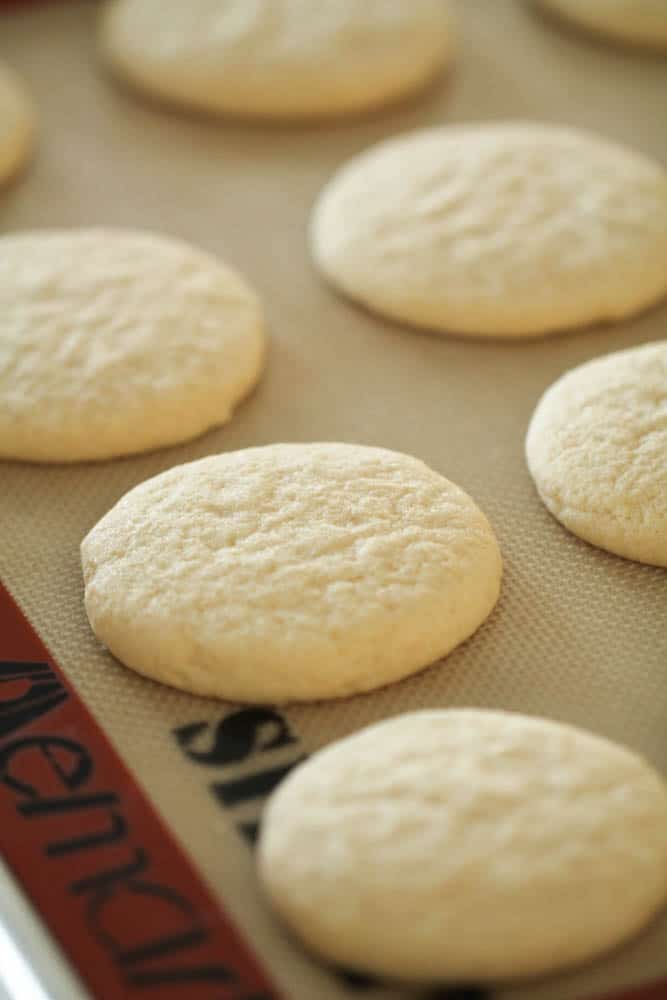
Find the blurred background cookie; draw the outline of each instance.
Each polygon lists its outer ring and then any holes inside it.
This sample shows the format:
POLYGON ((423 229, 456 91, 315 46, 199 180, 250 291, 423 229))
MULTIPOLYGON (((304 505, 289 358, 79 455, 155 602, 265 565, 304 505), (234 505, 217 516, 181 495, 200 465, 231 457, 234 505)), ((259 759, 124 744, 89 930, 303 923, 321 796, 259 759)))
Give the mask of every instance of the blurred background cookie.
POLYGON ((363 111, 396 101, 423 88, 449 62, 452 47, 449 12, 444 0, 337 0, 333 3, 314 0, 161 0, 112 0, 103 14, 100 42, 105 60, 122 78, 149 94, 174 104, 216 113, 283 118, 334 116, 363 111))
POLYGON ((619 41, 647 47, 667 50, 667 3, 663 0, 539 0, 544 9, 571 23, 601 36, 619 41))
POLYGON ((311 231, 313 254, 321 271, 337 289, 376 312, 418 327, 473 336, 521 338, 540 335, 631 316, 667 293, 667 172, 657 162, 587 131, 532 122, 497 123, 447 126, 401 135, 371 148, 344 165, 326 185, 314 209, 311 231))
POLYGON ((31 101, 21 81, 15 72, 0 61, 0 185, 16 173, 26 162, 33 146, 35 129, 35 112, 31 101))

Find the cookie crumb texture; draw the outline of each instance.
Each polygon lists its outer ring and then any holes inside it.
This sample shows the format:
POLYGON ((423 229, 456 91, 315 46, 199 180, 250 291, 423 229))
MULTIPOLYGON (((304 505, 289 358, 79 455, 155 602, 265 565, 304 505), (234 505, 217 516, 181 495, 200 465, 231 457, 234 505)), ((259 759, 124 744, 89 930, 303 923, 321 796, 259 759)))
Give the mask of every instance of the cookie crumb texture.
POLYGON ((242 279, 216 259, 175 240, 140 232, 94 229, 32 232, 0 238, 0 453, 1 457, 44 462, 64 462, 109 458, 183 442, 229 420, 235 406, 257 381, 264 362, 263 320, 259 301, 242 279))
POLYGON ((152 678, 195 693, 248 702, 279 702, 337 697, 380 687, 428 666, 472 634, 492 610, 500 590, 501 560, 497 542, 484 515, 464 492, 414 458, 389 451, 342 444, 286 444, 218 455, 172 469, 134 488, 94 527, 82 544, 86 610, 94 632, 123 663, 152 678))
POLYGON ((8 66, 0 62, 0 185, 15 175, 28 159, 34 143, 35 129, 35 112, 31 101, 20 79, 8 66))
POLYGON ((168 0, 116 0, 105 8, 101 29, 101 46, 105 59, 120 77, 153 96, 185 107, 224 114, 286 118, 319 117, 360 112, 398 100, 424 88, 451 58, 451 21, 445 0, 337 0, 333 3, 317 0, 168 0))
POLYGON ((353 159, 332 178, 317 201, 311 228, 313 253, 322 273, 343 293, 381 314, 419 327, 474 336, 515 338, 541 335, 632 315, 667 294, 667 171, 650 159, 584 131, 532 123, 511 122, 488 125, 449 126, 408 134, 386 141, 353 159))
POLYGON ((506 713, 474 710, 435 710, 409 714, 376 724, 323 750, 292 772, 272 796, 264 813, 258 856, 260 878, 274 907, 300 939, 320 956, 346 966, 393 978, 425 981, 479 981, 538 975, 590 959, 632 936, 655 913, 667 895, 667 788, 642 758, 599 737, 555 722, 506 713))
POLYGON ((532 417, 526 440, 527 463, 540 496, 550 512, 570 531, 592 544, 629 559, 667 567, 667 341, 660 341, 597 358, 565 374, 545 392, 532 417))

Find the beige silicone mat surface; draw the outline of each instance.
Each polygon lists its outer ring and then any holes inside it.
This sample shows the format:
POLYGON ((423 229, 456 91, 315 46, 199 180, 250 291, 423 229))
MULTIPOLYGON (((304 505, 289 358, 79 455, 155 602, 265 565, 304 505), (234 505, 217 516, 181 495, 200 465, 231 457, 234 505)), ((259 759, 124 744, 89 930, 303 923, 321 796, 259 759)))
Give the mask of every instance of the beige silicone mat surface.
MULTIPOLYGON (((566 720, 630 745, 667 772, 667 572, 603 554, 565 532, 538 503, 523 461, 523 441, 529 416, 541 392, 563 371, 596 355, 667 336, 667 305, 626 323, 525 344, 496 344, 417 334, 363 314, 326 288, 311 267, 305 239, 310 208, 322 184, 345 158, 388 135, 427 124, 516 117, 584 125, 667 160, 667 58, 608 46, 560 27, 525 3, 508 0, 461 0, 455 5, 460 28, 458 64, 446 80, 420 101, 371 118, 316 127, 272 127, 189 118, 148 105, 115 86, 99 69, 95 49, 96 4, 80 2, 48 4, 0 14, 0 55, 23 72, 41 113, 39 150, 26 176, 0 194, 0 230, 100 224, 146 228, 177 235, 225 257, 255 284, 265 303, 271 340, 267 375, 230 425, 187 445, 128 460, 63 468, 0 463, 0 575, 268 967, 287 997, 297 1000, 340 1000, 348 996, 409 1000, 415 993, 377 988, 359 995, 289 942, 266 909, 255 883, 251 850, 239 833, 239 824, 257 819, 261 800, 223 806, 210 786, 282 764, 375 720, 422 706, 490 705, 566 720), (181 749, 173 731, 189 723, 217 723, 235 707, 187 696, 133 676, 101 648, 90 633, 83 609, 78 546, 84 534, 126 490, 147 477, 182 461, 217 452, 276 441, 336 440, 380 445, 414 454, 468 490, 489 515, 502 543, 506 572, 501 600, 489 623, 445 661, 390 689, 343 702, 285 709, 281 714, 298 742, 236 762, 204 767, 181 749)), ((501 1000, 575 1000, 667 974, 667 914, 630 946, 589 968, 545 981, 496 991, 501 1000)), ((190 731, 190 749, 205 755, 213 744, 212 728, 190 731)))

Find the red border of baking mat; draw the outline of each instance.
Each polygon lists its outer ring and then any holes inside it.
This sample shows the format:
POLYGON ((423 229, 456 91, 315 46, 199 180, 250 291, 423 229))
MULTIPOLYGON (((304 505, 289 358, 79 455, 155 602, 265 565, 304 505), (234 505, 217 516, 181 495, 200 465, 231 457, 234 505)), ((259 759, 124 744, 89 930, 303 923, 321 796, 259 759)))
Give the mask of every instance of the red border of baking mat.
POLYGON ((213 1000, 279 1000, 280 996, 223 909, 206 886, 6 589, 0 585, 0 850, 54 936, 94 996, 110 1000, 130 1000, 135 997, 183 998, 213 1000))

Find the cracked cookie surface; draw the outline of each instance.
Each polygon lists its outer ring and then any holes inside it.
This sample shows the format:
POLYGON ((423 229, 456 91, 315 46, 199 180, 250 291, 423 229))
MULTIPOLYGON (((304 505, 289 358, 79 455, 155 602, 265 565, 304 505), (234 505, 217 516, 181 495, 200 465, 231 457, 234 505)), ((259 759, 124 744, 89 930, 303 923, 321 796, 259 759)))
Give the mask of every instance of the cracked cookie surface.
POLYGON ((592 544, 630 559, 667 567, 667 341, 660 341, 597 358, 566 373, 544 393, 532 417, 526 440, 528 466, 540 496, 550 512, 570 531, 592 544))
POLYGON ((277 444, 214 456, 172 469, 134 488, 95 526, 82 544, 86 607, 93 630, 118 658, 141 673, 192 692, 251 702, 303 700, 342 696, 379 687, 424 668, 470 636, 491 612, 500 591, 501 561, 497 542, 486 518, 466 493, 415 458, 381 449, 342 444, 277 444))
POLYGON ((376 312, 419 327, 474 336, 518 338, 541 335, 631 315, 667 294, 667 171, 647 157, 581 130, 526 122, 509 122, 487 125, 448 126, 408 134, 388 140, 354 158, 334 175, 317 200, 311 223, 311 242, 315 260, 325 277, 342 292, 376 312))
POLYGON ((262 313, 258 298, 240 277, 215 258, 178 241, 149 233, 106 229, 33 231, 0 238, 0 453, 1 457, 44 462, 64 462, 101 459, 140 452, 185 441, 229 420, 235 406, 257 382, 263 366, 265 348, 262 313))
POLYGON ((422 710, 380 722, 321 750, 291 772, 269 800, 263 815, 258 855, 260 878, 273 905, 294 933, 319 955, 342 966, 395 978, 436 982, 471 982, 541 974, 594 957, 637 932, 667 897, 667 787, 640 756, 590 733, 546 719, 476 709, 422 710))

